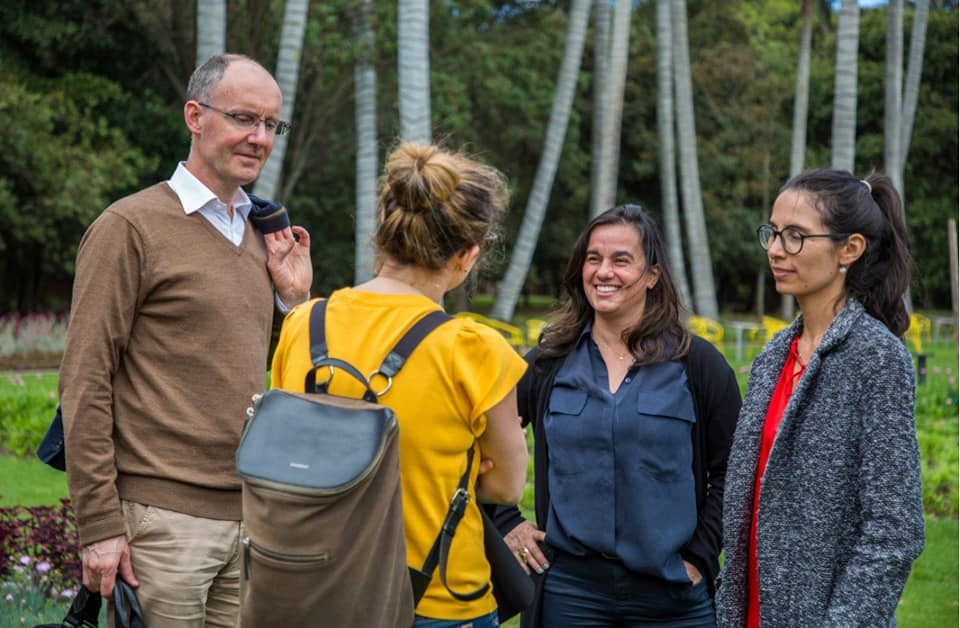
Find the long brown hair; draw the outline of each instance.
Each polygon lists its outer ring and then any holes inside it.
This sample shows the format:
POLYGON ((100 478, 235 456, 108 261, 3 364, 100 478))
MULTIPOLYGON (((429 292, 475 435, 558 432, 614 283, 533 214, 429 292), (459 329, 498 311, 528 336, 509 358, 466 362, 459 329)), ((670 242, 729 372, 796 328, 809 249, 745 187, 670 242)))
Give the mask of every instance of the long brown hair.
POLYGON ((583 287, 582 272, 590 236, 593 230, 600 226, 620 224, 630 226, 637 231, 645 255, 646 268, 659 267, 659 279, 647 294, 643 315, 633 326, 623 332, 623 338, 639 366, 681 358, 689 351, 691 337, 679 319, 679 300, 669 265, 662 233, 652 217, 641 206, 626 204, 607 210, 590 221, 578 237, 567 265, 562 286, 564 297, 557 311, 553 314, 540 339, 538 359, 565 356, 571 351, 585 325, 593 320, 594 314, 583 287))

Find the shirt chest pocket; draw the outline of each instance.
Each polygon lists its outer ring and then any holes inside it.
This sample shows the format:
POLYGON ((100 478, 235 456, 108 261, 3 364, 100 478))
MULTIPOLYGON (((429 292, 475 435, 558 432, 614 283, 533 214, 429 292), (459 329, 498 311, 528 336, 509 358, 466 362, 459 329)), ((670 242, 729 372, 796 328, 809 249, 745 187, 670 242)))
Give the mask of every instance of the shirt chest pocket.
POLYGON ((551 393, 549 404, 549 413, 555 415, 568 415, 579 416, 583 411, 586 405, 588 396, 586 391, 574 388, 558 387, 554 387, 551 393))
POLYGON ((664 391, 638 391, 637 396, 635 433, 631 439, 636 443, 637 467, 661 480, 679 480, 689 478, 692 471, 692 429, 696 420, 693 403, 689 393, 669 394, 664 391))

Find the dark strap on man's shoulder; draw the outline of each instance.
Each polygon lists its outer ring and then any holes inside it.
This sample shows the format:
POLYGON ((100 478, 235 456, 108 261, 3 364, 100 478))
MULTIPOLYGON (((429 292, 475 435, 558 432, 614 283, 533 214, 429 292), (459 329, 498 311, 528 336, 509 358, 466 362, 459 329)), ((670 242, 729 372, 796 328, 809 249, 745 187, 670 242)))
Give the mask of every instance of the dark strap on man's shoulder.
POLYGON ((283 230, 291 225, 286 208, 280 203, 260 198, 250 193, 249 197, 252 203, 252 207, 249 216, 252 223, 258 230, 265 234, 272 233, 283 230))

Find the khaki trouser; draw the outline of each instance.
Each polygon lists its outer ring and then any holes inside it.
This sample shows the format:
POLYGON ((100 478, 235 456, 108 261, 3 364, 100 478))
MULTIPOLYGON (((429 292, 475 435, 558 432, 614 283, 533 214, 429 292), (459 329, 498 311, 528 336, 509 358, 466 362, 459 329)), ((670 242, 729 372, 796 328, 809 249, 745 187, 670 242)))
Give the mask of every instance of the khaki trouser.
MULTIPOLYGON (((146 625, 150 628, 175 628, 234 627, 238 620, 241 557, 240 552, 241 522, 201 518, 138 503, 121 500, 134 573, 139 582, 136 592, 143 611, 146 625)), ((114 628, 112 603, 107 609, 108 627, 114 628)))

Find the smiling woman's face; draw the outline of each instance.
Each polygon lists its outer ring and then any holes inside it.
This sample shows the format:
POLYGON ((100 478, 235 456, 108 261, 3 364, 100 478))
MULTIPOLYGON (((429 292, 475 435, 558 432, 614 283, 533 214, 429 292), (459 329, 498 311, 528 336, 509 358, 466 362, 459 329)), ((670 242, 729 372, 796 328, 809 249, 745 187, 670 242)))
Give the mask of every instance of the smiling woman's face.
MULTIPOLYGON (((781 241, 779 237, 773 239, 767 251, 768 261, 779 293, 797 297, 822 296, 833 299, 843 291, 844 276, 840 269, 840 245, 830 238, 805 238, 800 253, 788 254, 784 251, 781 241)), ((823 223, 820 212, 816 208, 810 195, 806 191, 790 189, 783 192, 778 196, 773 206, 769 222, 777 232, 789 228, 805 235, 826 234, 830 232, 823 223)))
POLYGON ((659 275, 659 268, 647 268, 645 253, 641 244, 639 232, 632 226, 623 224, 597 226, 590 235, 582 271, 583 288, 587 299, 597 316, 612 315, 616 316, 627 315, 638 318, 642 315, 648 290, 655 285, 659 275))

